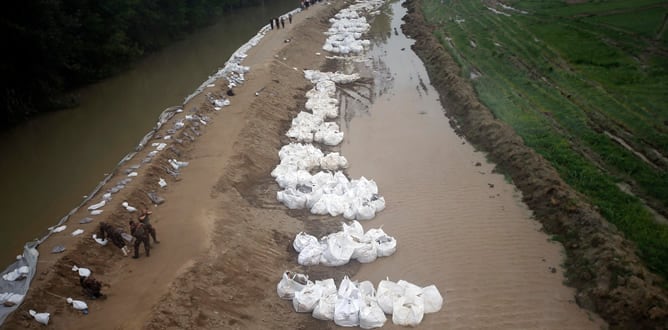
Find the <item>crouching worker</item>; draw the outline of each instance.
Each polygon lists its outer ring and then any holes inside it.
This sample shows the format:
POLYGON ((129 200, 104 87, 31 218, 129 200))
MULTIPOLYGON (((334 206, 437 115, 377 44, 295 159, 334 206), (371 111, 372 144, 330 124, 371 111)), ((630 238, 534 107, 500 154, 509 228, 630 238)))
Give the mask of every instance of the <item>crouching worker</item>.
POLYGON ((105 296, 101 293, 102 283, 98 281, 91 276, 86 277, 80 276, 79 278, 80 284, 82 288, 85 295, 92 299, 96 299, 105 296))
POLYGON ((149 237, 148 231, 141 222, 135 222, 131 220, 129 223, 132 236, 135 238, 134 247, 134 253, 133 258, 137 259, 139 256, 139 246, 143 243, 146 255, 148 257, 150 256, 150 252, 149 237))
POLYGON ((114 245, 121 249, 122 253, 126 256, 128 255, 128 249, 122 235, 123 232, 121 228, 115 228, 109 224, 105 222, 101 222, 99 228, 97 237, 103 240, 109 238, 114 245))

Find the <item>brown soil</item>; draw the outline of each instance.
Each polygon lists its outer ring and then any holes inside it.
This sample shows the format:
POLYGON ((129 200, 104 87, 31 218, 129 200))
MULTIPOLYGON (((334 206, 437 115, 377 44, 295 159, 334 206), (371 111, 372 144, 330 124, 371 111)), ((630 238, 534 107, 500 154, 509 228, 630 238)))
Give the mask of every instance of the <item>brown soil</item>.
POLYGON ((423 19, 419 1, 409 0, 406 4, 409 12, 404 19, 408 23, 403 26, 405 32, 417 40, 413 48, 426 64, 432 83, 440 93, 440 99, 455 127, 473 143, 487 152, 500 171, 510 176, 516 185, 523 193, 525 203, 531 208, 548 233, 560 237, 567 252, 566 266, 569 283, 579 291, 576 298, 579 305, 594 311, 606 320, 612 328, 668 328, 668 299, 663 280, 646 269, 638 257, 634 245, 628 241, 573 189, 562 181, 554 168, 539 155, 525 145, 520 137, 507 125, 494 117, 490 110, 479 102, 472 87, 466 79, 462 78, 459 67, 444 48, 431 33, 432 29, 423 19))

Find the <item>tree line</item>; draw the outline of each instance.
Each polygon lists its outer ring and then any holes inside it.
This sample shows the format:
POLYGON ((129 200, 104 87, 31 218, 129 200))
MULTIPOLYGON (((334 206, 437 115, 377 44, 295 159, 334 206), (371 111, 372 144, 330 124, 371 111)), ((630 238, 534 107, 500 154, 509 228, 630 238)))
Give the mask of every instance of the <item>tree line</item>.
POLYGON ((0 29, 3 45, 0 60, 0 127, 5 127, 21 121, 36 113, 74 106, 77 102, 76 97, 66 93, 74 88, 105 78, 127 67, 131 62, 144 54, 154 51, 199 27, 212 23, 214 19, 229 9, 261 3, 264 0, 24 0, 3 2, 0 12, 0 29))

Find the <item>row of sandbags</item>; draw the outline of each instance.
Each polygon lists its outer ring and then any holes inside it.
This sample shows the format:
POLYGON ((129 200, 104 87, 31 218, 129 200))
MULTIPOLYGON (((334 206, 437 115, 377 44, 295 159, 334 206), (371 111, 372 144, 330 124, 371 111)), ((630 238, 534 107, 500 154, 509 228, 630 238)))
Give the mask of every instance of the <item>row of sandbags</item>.
POLYGON ((349 7, 342 10, 329 20, 331 25, 326 33, 328 36, 322 49, 329 52, 346 55, 349 54, 360 54, 370 45, 370 41, 361 39, 363 33, 367 32, 371 28, 365 17, 360 15, 359 12, 370 12, 378 8, 385 1, 366 1, 364 2, 359 2, 349 7))
POLYGON ((443 298, 436 286, 432 285, 421 287, 403 280, 396 282, 385 280, 380 281, 376 290, 370 281, 357 282, 351 281, 348 277, 344 277, 337 289, 333 279, 310 281, 306 275, 285 271, 277 287, 277 293, 281 299, 292 300, 294 311, 302 313, 311 313, 314 318, 325 320, 333 320, 338 326, 351 327, 359 326, 365 329, 382 327, 387 319, 386 314, 391 315, 393 324, 405 326, 416 326, 420 324, 425 314, 438 312, 442 308, 443 298))
POLYGON ((374 261, 379 257, 386 257, 391 255, 396 251, 397 243, 395 238, 386 234, 381 228, 377 228, 371 229, 365 233, 360 223, 354 220, 350 226, 344 223, 342 231, 330 234, 324 237, 319 240, 314 236, 301 232, 297 234, 293 242, 293 247, 299 253, 298 260, 298 264, 306 266, 311 266, 320 264, 333 267, 347 264, 352 259, 356 260, 361 263, 369 263, 374 261))
POLYGON ((311 142, 333 145, 339 144, 343 138, 343 134, 336 123, 324 120, 338 117, 338 101, 335 97, 336 83, 346 83, 360 79, 358 74, 349 75, 338 73, 329 73, 312 70, 305 70, 305 77, 315 85, 307 94, 306 108, 312 112, 301 111, 293 120, 291 128, 285 135, 303 143, 291 143, 281 148, 279 155, 281 161, 271 173, 281 188, 277 193, 277 200, 291 209, 301 209, 308 208, 313 214, 337 216, 342 215, 347 219, 367 220, 372 218, 385 207, 385 199, 378 194, 378 187, 374 181, 364 178, 349 180, 340 170, 348 166, 347 159, 336 152, 326 154, 316 147, 311 142), (311 174, 319 169, 324 171, 311 174))

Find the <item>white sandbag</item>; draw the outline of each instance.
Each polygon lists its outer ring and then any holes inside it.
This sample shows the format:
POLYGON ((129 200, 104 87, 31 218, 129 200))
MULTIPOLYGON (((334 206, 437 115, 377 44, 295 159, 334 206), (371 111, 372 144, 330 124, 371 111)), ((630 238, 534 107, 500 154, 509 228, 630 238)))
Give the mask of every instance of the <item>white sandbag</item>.
POLYGON ((359 314, 360 308, 359 303, 359 299, 355 298, 351 298, 338 296, 337 299, 334 311, 334 320, 335 324, 345 327, 355 327, 359 325, 359 314))
POLYGON ((5 306, 9 307, 20 304, 23 300, 24 299, 24 295, 10 292, 3 292, 5 293, 0 293, 0 304, 4 304, 5 306))
POLYGON ((341 232, 328 235, 324 240, 326 247, 322 254, 320 262, 326 266, 340 266, 349 262, 356 246, 354 242, 348 236, 341 232))
POLYGON ((91 215, 98 215, 103 213, 103 210, 93 210, 92 212, 91 210, 91 215))
POLYGON ((288 187, 287 189, 277 192, 277 200, 283 204, 290 209, 302 209, 305 207, 307 200, 307 196, 295 189, 288 187))
POLYGON ((386 257, 391 255, 396 252, 397 246, 397 242, 395 238, 387 235, 385 235, 376 239, 375 242, 378 243, 377 249, 377 253, 378 257, 386 257))
POLYGON ((103 240, 103 239, 98 238, 96 234, 93 234, 92 237, 97 243, 105 247, 108 242, 108 240, 106 239, 103 240))
POLYGON ((359 308, 360 292, 357 284, 349 279, 348 276, 344 276, 339 286, 337 299, 334 312, 334 320, 337 325, 347 327, 359 326, 359 308))
POLYGON ((372 282, 367 280, 368 281, 363 281, 358 284, 357 286, 359 290, 361 298, 362 297, 367 296, 374 297, 374 299, 376 295, 375 291, 376 292, 375 288, 372 282))
POLYGON ((29 267, 27 266, 22 266, 15 269, 14 270, 3 275, 2 278, 7 281, 14 281, 18 279, 20 280, 25 279, 25 278, 29 272, 29 267))
POLYGON ((424 305, 421 297, 409 296, 402 296, 395 300, 393 304, 392 320, 394 324, 398 325, 415 327, 415 326, 419 325, 423 318, 424 314, 424 305))
POLYGON ((98 209, 105 206, 106 204, 106 200, 102 200, 101 202, 91 205, 86 209, 90 211, 98 209))
POLYGON ((48 324, 50 316, 50 313, 37 313, 37 312, 33 310, 29 310, 29 314, 38 322, 45 325, 49 325, 48 324))
POLYGON ((71 233, 71 236, 77 236, 83 233, 85 231, 82 229, 77 229, 71 233))
POLYGON ((375 195, 369 203, 372 207, 374 207, 376 213, 380 212, 380 211, 384 210, 386 205, 384 197, 377 195, 375 195))
POLYGON ((314 309, 312 315, 314 318, 322 320, 334 320, 334 313, 338 295, 334 292, 333 294, 325 295, 321 297, 314 309))
POLYGON ((365 242, 362 242, 358 244, 353 253, 351 258, 355 259, 361 263, 370 263, 376 260, 378 256, 378 248, 377 250, 378 245, 376 241, 369 241, 365 242))
POLYGON ((376 293, 376 297, 379 305, 385 314, 393 314, 394 302, 395 300, 403 296, 404 288, 400 286, 396 283, 388 280, 381 280, 378 286, 376 293))
POLYGON ((64 231, 67 227, 66 225, 63 225, 52 229, 52 233, 56 233, 64 231))
POLYGON ((374 218, 376 212, 375 207, 368 203, 362 203, 362 204, 358 206, 357 211, 355 218, 355 219, 360 220, 369 220, 374 218))
POLYGON ((79 310, 87 310, 88 308, 87 304, 83 301, 79 300, 73 300, 72 298, 68 297, 66 300, 68 304, 71 304, 74 309, 79 310))
POLYGON ((333 152, 319 159, 320 167, 325 170, 337 170, 348 167, 348 163, 346 158, 342 156, 337 152, 333 152))
POLYGON ((404 288, 404 290, 403 295, 407 297, 417 297, 421 298, 423 292, 422 287, 416 285, 412 283, 408 282, 404 280, 399 280, 396 284, 404 288))
POLYGON ((314 309, 322 295, 323 288, 318 285, 311 283, 303 288, 302 290, 295 292, 294 297, 292 301, 294 310, 297 312, 305 313, 306 312, 311 313, 314 309))
POLYGON ((365 233, 365 240, 372 240, 377 243, 377 247, 378 257, 384 257, 392 255, 396 251, 397 243, 395 238, 386 234, 381 228, 373 228, 365 233))
POLYGON ((327 296, 331 294, 337 294, 337 288, 335 283, 333 279, 329 278, 330 279, 321 280, 317 280, 314 282, 322 288, 322 297, 327 296))
POLYGON ((81 268, 75 265, 72 267, 72 271, 74 271, 78 272, 79 276, 85 277, 89 277, 90 276, 92 272, 87 268, 81 268))
POLYGON ((281 299, 292 300, 296 291, 301 291, 304 287, 310 283, 307 276, 302 274, 287 271, 283 273, 282 280, 278 283, 277 288, 277 293, 281 299))
POLYGON ((312 266, 317 265, 320 263, 325 246, 316 241, 310 245, 309 245, 302 249, 298 256, 298 264, 305 266, 312 266))
POLYGON ((307 234, 303 232, 299 232, 296 236, 293 242, 293 247, 297 252, 301 252, 303 249, 305 247, 312 244, 319 244, 318 239, 314 236, 307 234))
POLYGON ((426 287, 422 288, 422 296, 424 304, 424 313, 433 313, 438 312, 442 308, 443 302, 443 298, 440 293, 438 289, 435 285, 431 285, 426 287))
POLYGON ((383 326, 387 319, 383 311, 378 304, 375 298, 367 295, 363 297, 361 306, 360 307, 359 317, 360 327, 364 329, 378 328, 383 326))
POLYGON ((354 220, 349 223, 351 224, 342 223, 342 231, 348 235, 354 237, 359 238, 363 238, 364 236, 364 230, 361 224, 357 221, 354 220))

